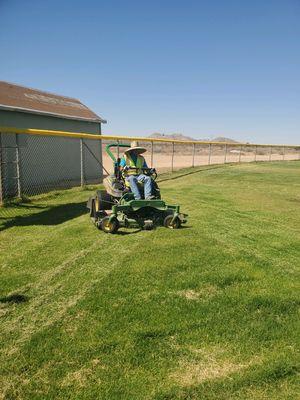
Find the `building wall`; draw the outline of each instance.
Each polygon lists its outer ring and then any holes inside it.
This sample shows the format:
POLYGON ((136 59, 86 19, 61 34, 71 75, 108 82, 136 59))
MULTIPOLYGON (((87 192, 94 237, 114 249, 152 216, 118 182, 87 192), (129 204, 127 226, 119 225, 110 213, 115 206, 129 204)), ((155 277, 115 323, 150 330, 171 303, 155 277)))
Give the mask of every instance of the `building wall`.
POLYGON ((99 123, 85 121, 66 119, 58 117, 53 117, 45 115, 32 114, 28 113, 11 111, 0 110, 0 126, 13 127, 21 129, 27 129, 31 128, 49 130, 61 130, 71 132, 93 133, 97 134, 101 134, 101 127, 99 123))
MULTIPOLYGON (((2 153, 6 163, 3 167, 4 185, 4 194, 8 197, 17 195, 16 164, 16 148, 18 144, 20 159, 20 176, 22 195, 32 195, 56 189, 80 185, 81 179, 81 164, 80 139, 63 137, 39 136, 23 134, 5 134, 1 134, 2 142, 2 153)), ((50 130, 60 130, 72 132, 92 133, 101 134, 101 127, 99 123, 86 122, 46 116, 0 110, 0 126, 15 127, 22 129, 31 128, 50 130)), ((88 147, 83 146, 84 169, 85 183, 101 182, 102 178, 102 159, 101 142, 97 140, 83 140, 88 147)))

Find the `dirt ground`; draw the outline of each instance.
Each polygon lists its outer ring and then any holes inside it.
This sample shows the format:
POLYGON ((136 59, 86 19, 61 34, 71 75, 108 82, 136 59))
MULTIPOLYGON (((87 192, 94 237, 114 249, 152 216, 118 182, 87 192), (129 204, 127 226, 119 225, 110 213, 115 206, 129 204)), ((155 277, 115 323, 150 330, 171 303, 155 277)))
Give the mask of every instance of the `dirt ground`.
MULTIPOLYGON (((226 156, 226 161, 225 158, 225 154, 221 152, 211 153, 210 159, 208 153, 196 154, 194 157, 194 165, 193 162, 193 153, 184 155, 179 153, 174 153, 173 170, 187 167, 214 164, 218 164, 238 162, 271 161, 283 160, 283 154, 275 153, 270 156, 269 154, 257 154, 256 159, 254 152, 241 153, 241 157, 238 152, 229 152, 226 156)), ((151 154, 149 152, 144 155, 149 166, 154 166, 159 172, 167 171, 172 169, 172 154, 162 153, 153 154, 153 163, 151 163, 151 154)), ((104 151, 103 156, 103 164, 106 170, 112 173, 112 161, 104 151)), ((291 153, 284 154, 284 160, 296 160, 300 159, 300 153, 291 153)))

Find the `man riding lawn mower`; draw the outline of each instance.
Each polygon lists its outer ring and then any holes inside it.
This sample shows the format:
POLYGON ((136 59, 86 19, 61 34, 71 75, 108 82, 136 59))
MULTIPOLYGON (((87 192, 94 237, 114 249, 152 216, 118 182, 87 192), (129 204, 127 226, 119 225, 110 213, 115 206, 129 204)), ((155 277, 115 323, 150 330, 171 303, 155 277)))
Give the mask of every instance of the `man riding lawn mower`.
POLYGON ((114 174, 108 176, 102 181, 106 190, 98 190, 95 195, 89 198, 87 205, 90 213, 90 217, 97 227, 107 233, 115 233, 121 227, 136 227, 144 229, 151 229, 155 226, 160 225, 173 229, 179 228, 181 224, 186 222, 186 214, 179 213, 179 205, 167 205, 161 198, 160 191, 156 182, 157 174, 155 168, 148 168, 147 163, 142 155, 147 149, 138 146, 136 142, 132 142, 130 146, 123 144, 110 144, 106 146, 106 152, 114 162, 114 174), (111 151, 111 147, 123 147, 127 149, 124 152, 124 157, 116 159, 111 151))
POLYGON ((152 193, 152 182, 151 175, 156 172, 155 169, 149 169, 146 162, 144 158, 141 154, 147 151, 146 149, 138 146, 137 142, 132 142, 130 148, 124 151, 124 155, 120 162, 120 167, 124 177, 130 188, 134 196, 135 200, 140 200, 141 198, 140 188, 138 184, 144 184, 144 199, 149 200, 156 198, 152 193), (149 170, 149 175, 145 175, 142 171, 149 170))

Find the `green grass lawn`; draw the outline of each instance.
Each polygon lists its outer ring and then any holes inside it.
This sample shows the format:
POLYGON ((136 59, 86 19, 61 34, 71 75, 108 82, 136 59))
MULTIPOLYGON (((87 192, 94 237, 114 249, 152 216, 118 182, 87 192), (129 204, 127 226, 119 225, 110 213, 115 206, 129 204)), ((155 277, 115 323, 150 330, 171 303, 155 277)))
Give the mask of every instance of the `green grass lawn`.
POLYGON ((106 235, 91 225, 84 204, 93 190, 73 190, 41 197, 31 202, 1 209, 0 214, 0 336, 0 399, 129 399, 219 399, 299 399, 299 345, 300 189, 300 162, 249 164, 192 169, 162 176, 161 188, 163 196, 168 202, 181 204, 183 212, 190 214, 186 228, 176 231, 159 228, 155 230, 106 235))

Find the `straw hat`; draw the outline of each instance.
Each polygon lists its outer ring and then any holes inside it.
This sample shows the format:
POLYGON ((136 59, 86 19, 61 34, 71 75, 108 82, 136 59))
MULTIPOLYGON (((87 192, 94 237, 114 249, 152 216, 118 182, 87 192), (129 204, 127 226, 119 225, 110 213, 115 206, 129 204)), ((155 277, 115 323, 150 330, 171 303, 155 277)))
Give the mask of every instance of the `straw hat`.
POLYGON ((132 141, 130 145, 130 148, 127 149, 123 152, 125 153, 129 153, 134 151, 135 152, 139 154, 141 154, 147 151, 147 149, 142 147, 138 146, 138 142, 134 141, 132 141))

